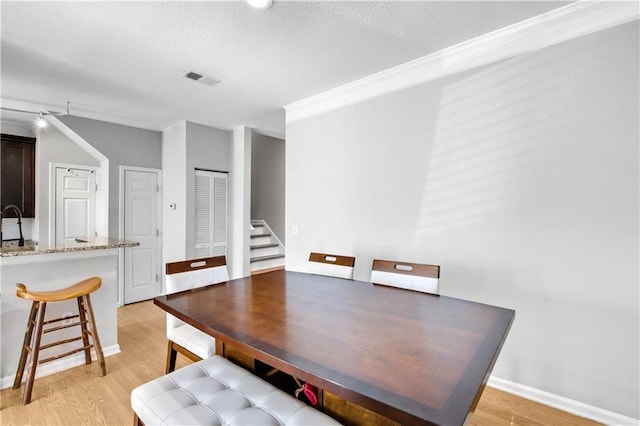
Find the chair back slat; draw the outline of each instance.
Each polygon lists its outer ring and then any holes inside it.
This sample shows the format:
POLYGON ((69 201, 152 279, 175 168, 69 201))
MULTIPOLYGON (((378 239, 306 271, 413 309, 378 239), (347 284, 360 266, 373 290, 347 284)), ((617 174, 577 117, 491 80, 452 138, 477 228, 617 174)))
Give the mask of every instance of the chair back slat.
POLYGON ((309 258, 309 262, 314 262, 338 265, 349 267, 354 267, 355 261, 355 257, 346 256, 330 254, 311 252, 309 258))
MULTIPOLYGON (((170 294, 204 286, 229 281, 229 276, 225 256, 218 256, 214 257, 202 258, 169 263, 166 264, 166 294, 170 294)), ((167 332, 185 323, 167 313, 167 332)))
POLYGON ((353 274, 355 262, 355 257, 323 253, 311 252, 309 258, 309 272, 324 275, 342 278, 353 279, 353 274))
POLYGON ((372 266, 371 281, 375 284, 380 284, 429 293, 439 294, 439 283, 440 267, 437 265, 432 265, 393 261, 381 260, 375 259, 372 266))
POLYGON ((226 266, 226 256, 216 256, 214 257, 208 257, 175 262, 167 263, 166 266, 166 275, 193 271, 197 270, 222 266, 226 266))

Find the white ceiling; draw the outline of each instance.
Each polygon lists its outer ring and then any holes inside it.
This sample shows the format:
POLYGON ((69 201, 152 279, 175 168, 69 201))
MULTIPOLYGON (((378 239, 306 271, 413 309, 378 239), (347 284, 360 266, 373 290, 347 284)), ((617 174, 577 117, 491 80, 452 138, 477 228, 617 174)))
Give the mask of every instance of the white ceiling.
POLYGON ((222 129, 232 129, 244 124, 267 134, 284 137, 284 115, 283 106, 562 6, 569 2, 515 1, 488 2, 484 1, 276 1, 269 10, 253 10, 244 1, 170 2, 30 2, 1 0, 1 97, 5 107, 46 109, 63 111, 68 100, 71 114, 161 131, 183 119, 222 129), (220 79, 221 84, 211 87, 180 77, 188 69, 220 79))

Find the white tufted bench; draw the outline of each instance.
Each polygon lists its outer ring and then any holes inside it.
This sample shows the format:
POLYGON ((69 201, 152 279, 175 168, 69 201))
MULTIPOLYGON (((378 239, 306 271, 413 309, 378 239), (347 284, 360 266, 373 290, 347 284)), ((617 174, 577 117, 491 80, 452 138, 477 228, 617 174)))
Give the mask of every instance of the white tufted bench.
POLYGON ((305 404, 222 357, 215 356, 187 366, 135 388, 131 394, 131 404, 136 416, 135 425, 142 421, 146 426, 159 425, 310 425, 338 425, 335 420, 305 404))

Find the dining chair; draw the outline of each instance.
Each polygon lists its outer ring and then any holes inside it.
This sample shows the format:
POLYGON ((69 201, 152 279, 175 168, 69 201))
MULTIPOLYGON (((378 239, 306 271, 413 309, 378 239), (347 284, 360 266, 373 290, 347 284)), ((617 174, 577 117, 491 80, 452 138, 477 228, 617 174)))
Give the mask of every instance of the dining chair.
MULTIPOLYGON (((166 264, 166 286, 167 294, 188 290, 212 284, 228 281, 229 278, 225 256, 201 258, 169 263, 166 264)), ((167 314, 166 318, 168 345, 165 374, 175 370, 177 352, 193 361, 197 361, 215 356, 215 339, 178 319, 171 314, 167 314)))
POLYGON ((439 294, 439 284, 440 266, 405 262, 393 261, 374 259, 372 267, 371 280, 372 283, 435 294, 439 294))
MULTIPOLYGON (((355 257, 322 253, 315 252, 311 252, 309 256, 309 264, 308 271, 315 274, 348 279, 353 279, 355 261, 355 257)), ((308 400, 314 407, 318 402, 318 393, 320 392, 315 386, 302 382, 296 376, 291 376, 297 385, 297 389, 295 393, 296 398, 302 393, 308 400)), ((280 371, 273 368, 265 375, 268 377, 280 371)))
MULTIPOLYGON (((323 253, 311 252, 309 256, 309 263, 308 272, 315 274, 349 279, 353 279, 353 273, 355 261, 355 257, 329 254, 323 253)), ((310 384, 301 382, 296 376, 291 376, 297 385, 297 389, 294 396, 299 397, 302 393, 308 400, 314 407, 318 402, 318 396, 319 390, 310 384)), ((260 363, 262 369, 268 368, 264 378, 269 377, 279 372, 279 370, 263 363, 260 363)))
POLYGON ((329 254, 323 253, 311 252, 309 258, 309 272, 321 275, 331 276, 341 278, 353 279, 355 257, 329 254))

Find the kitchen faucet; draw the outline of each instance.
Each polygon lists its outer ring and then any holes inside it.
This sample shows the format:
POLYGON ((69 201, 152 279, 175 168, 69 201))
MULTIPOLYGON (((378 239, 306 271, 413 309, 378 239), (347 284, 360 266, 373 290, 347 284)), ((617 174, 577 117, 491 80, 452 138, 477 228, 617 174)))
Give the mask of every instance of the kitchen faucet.
POLYGON ((20 236, 18 246, 23 248, 24 244, 24 239, 22 229, 22 215, 20 209, 15 205, 11 204, 4 207, 0 213, 0 247, 3 241, 2 236, 2 219, 4 215, 8 209, 12 209, 16 213, 18 221, 19 232, 20 236))

